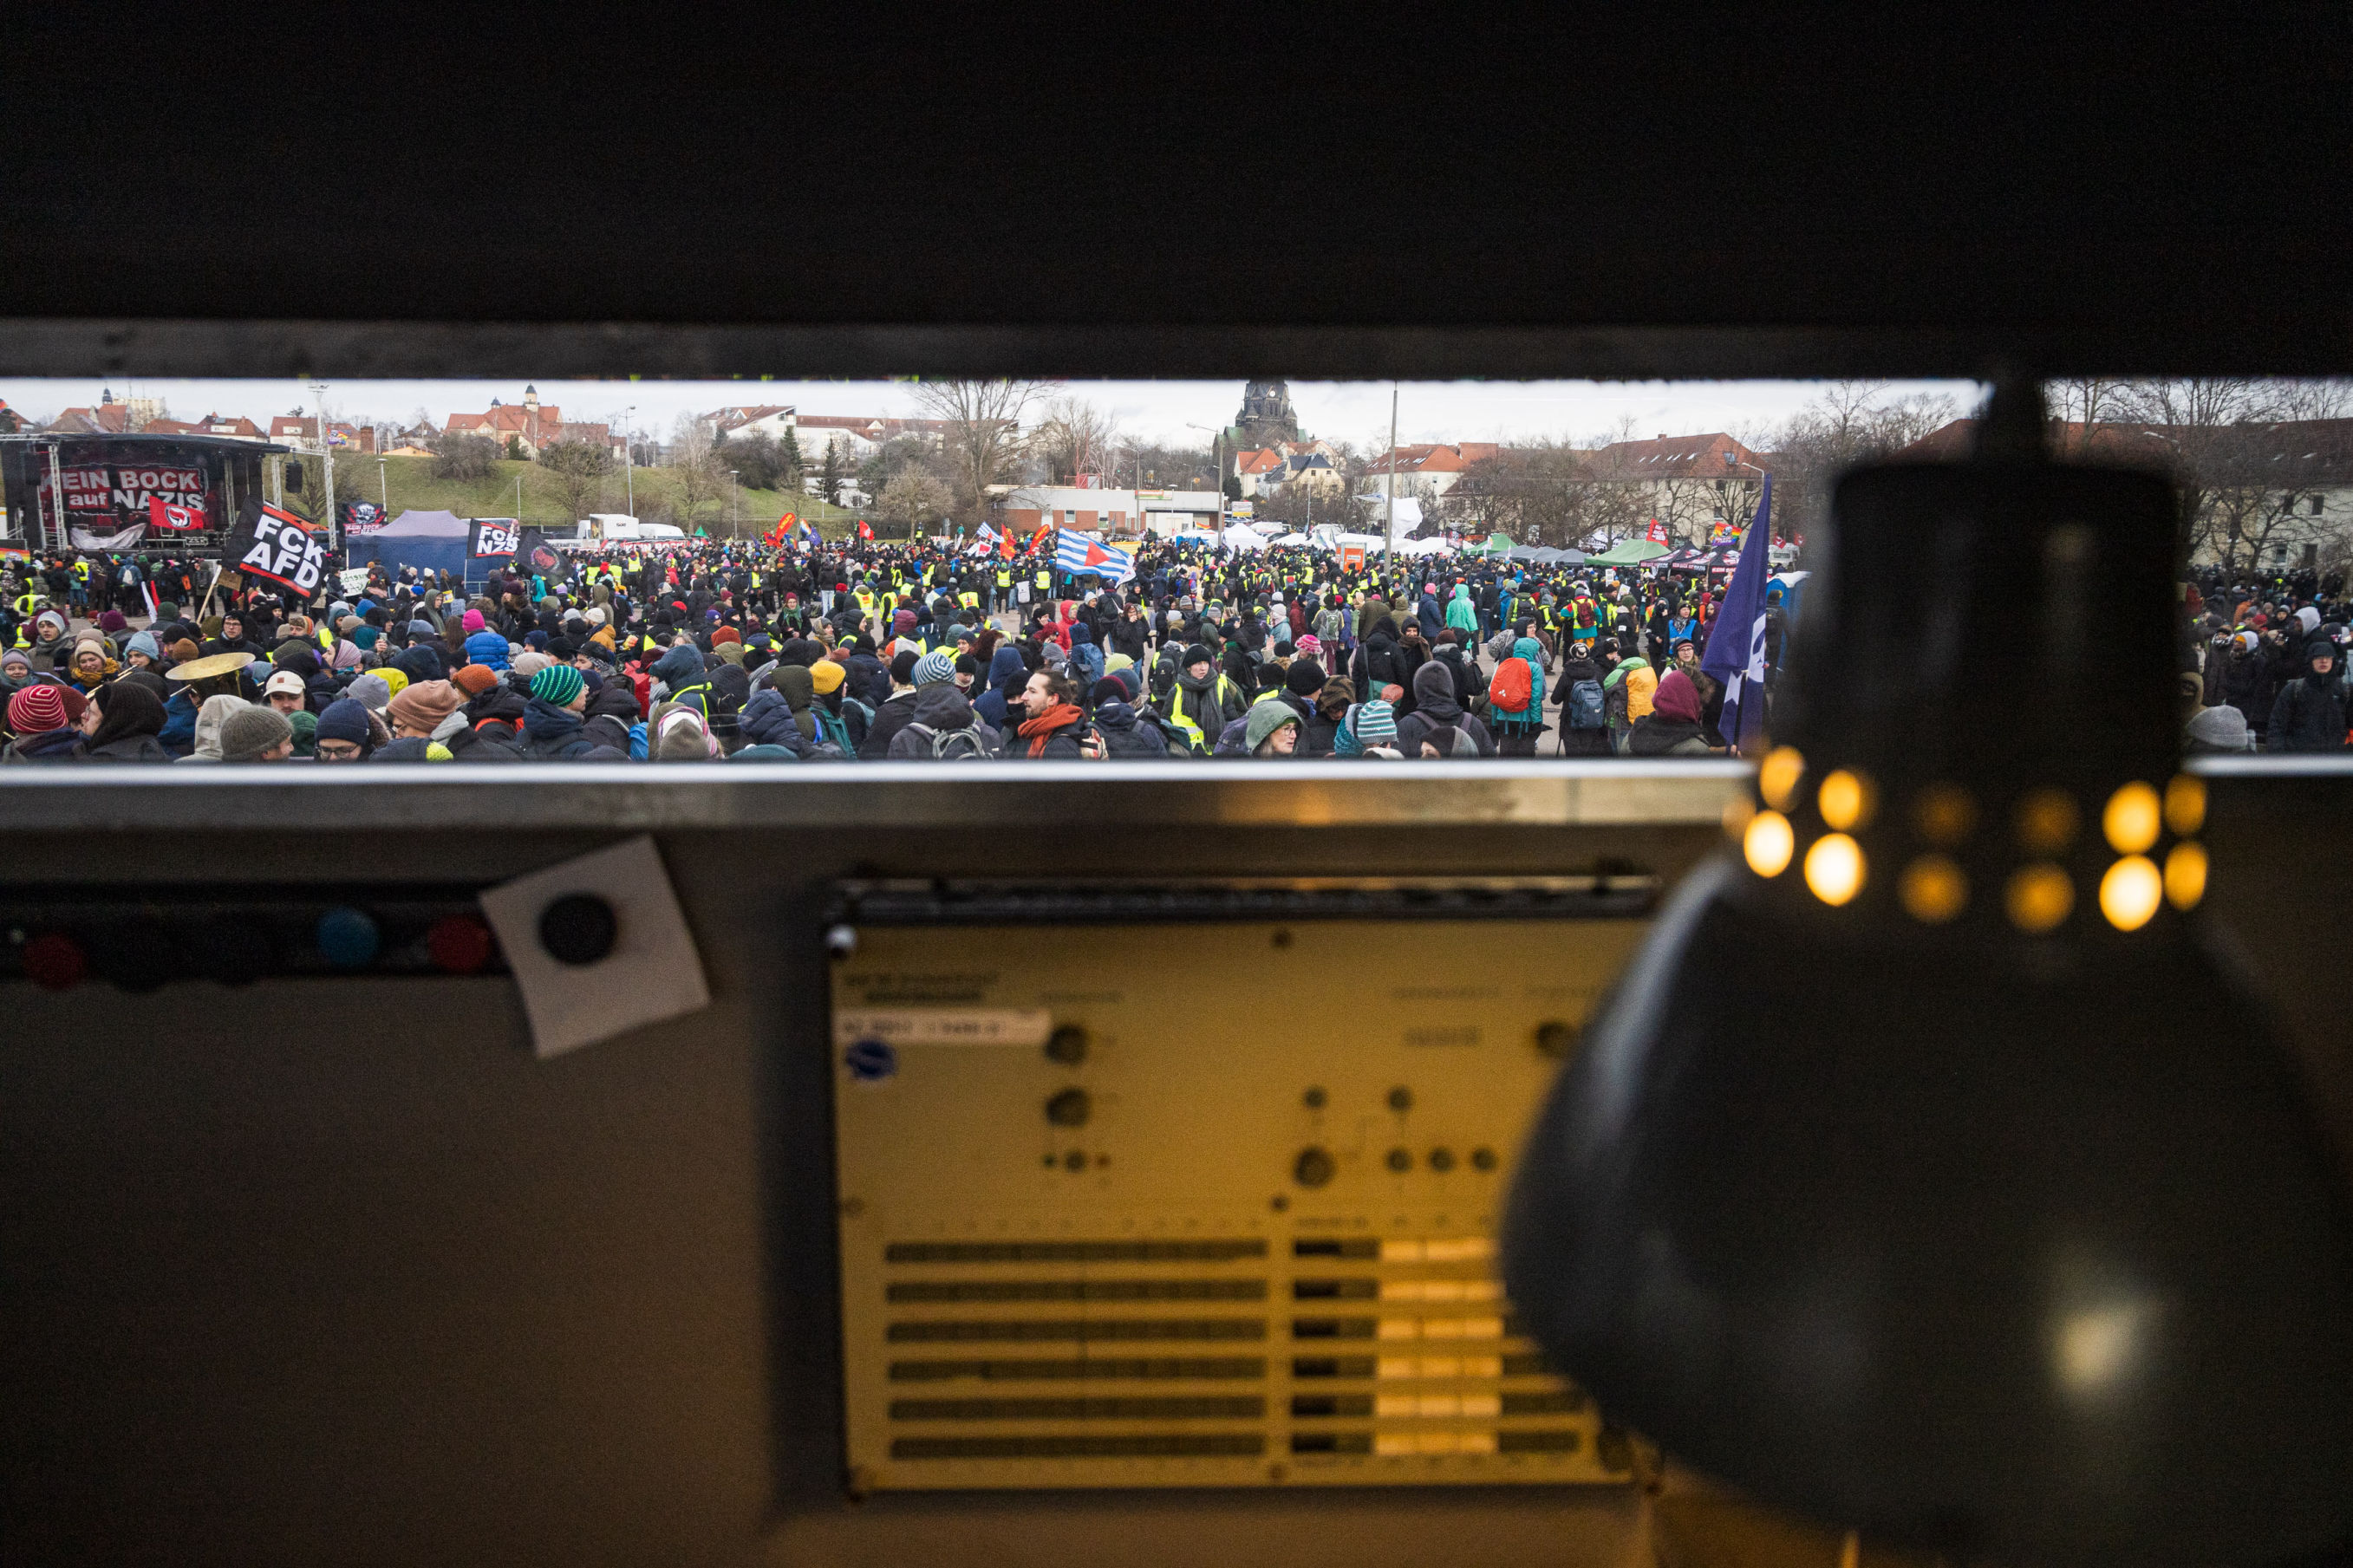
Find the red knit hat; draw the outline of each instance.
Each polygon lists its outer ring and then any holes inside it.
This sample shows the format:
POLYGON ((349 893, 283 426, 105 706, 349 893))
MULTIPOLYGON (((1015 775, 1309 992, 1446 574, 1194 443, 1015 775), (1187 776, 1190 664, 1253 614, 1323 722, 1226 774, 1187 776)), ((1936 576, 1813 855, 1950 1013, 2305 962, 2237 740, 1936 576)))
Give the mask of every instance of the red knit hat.
POLYGON ((449 678, 452 684, 473 696, 480 696, 500 683, 497 672, 483 665, 470 664, 462 667, 449 678))
POLYGON ((734 627, 728 626, 720 626, 712 634, 712 640, 714 646, 722 642, 741 642, 740 633, 734 627))
POLYGON ((79 692, 58 685, 45 683, 24 687, 10 699, 6 710, 9 727, 20 736, 56 731, 79 722, 87 707, 87 700, 79 692))

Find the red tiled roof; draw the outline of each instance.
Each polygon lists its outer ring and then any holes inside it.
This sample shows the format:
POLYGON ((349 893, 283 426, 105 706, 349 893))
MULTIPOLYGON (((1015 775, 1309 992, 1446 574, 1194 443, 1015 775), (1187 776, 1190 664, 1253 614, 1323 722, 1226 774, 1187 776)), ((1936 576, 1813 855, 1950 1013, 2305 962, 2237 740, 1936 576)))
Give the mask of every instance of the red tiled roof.
POLYGON ((1589 466, 1596 478, 1618 480, 1681 479, 1757 478, 1765 469, 1757 454, 1726 434, 1722 432, 1612 443, 1594 453, 1589 466), (1727 452, 1734 461, 1724 461, 1727 452))

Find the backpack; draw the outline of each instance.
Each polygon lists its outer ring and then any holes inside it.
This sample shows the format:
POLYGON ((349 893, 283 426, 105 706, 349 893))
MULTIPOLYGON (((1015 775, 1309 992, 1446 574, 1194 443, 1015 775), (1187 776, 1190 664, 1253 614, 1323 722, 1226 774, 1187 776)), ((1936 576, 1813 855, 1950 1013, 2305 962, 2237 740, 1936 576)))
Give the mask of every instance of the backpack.
POLYGON ((1476 758, 1481 754, 1477 742, 1458 725, 1432 725, 1423 733, 1421 742, 1437 746, 1442 757, 1476 758))
POLYGON ((934 761, 976 760, 997 760, 1002 757, 1001 750, 991 749, 982 736, 977 725, 968 725, 963 728, 943 730, 922 724, 910 722, 905 729, 925 739, 934 761))
POLYGON ((1380 687, 1392 684, 1403 686, 1407 683, 1398 671, 1401 658, 1393 645, 1377 645, 1366 643, 1366 670, 1372 696, 1377 696, 1380 687))
POLYGON ((1599 680, 1588 679, 1575 682, 1568 692, 1567 728, 1576 730, 1599 730, 1606 727, 1606 709, 1603 689, 1599 680))
POLYGON ((1513 657, 1504 660, 1498 665, 1488 689, 1488 700, 1491 706, 1504 712, 1518 714, 1526 709, 1533 694, 1533 676, 1525 658, 1513 657))

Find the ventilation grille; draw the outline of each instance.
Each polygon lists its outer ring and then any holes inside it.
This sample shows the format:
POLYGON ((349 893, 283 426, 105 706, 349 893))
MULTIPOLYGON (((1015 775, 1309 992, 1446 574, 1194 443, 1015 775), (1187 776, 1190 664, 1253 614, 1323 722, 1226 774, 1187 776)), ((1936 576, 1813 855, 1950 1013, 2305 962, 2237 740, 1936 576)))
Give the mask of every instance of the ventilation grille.
POLYGON ((1511 1465, 1510 1479, 1622 1479, 1627 1445, 1603 1430, 1585 1394, 1549 1372, 1500 1293, 1487 1237, 1301 1237, 1171 1241, 1080 1240, 888 1244, 881 1268, 889 1458, 912 1467, 901 1484, 923 1486, 922 1467, 957 1465, 955 1484, 975 1484, 969 1467, 1055 1461, 1052 1485, 1090 1484, 1085 1464, 1074 1477, 1063 1461, 1104 1461, 1099 1484, 1124 1484, 1122 1460, 1201 1461, 1201 1485, 1273 1479, 1460 1479, 1482 1459, 1511 1465))

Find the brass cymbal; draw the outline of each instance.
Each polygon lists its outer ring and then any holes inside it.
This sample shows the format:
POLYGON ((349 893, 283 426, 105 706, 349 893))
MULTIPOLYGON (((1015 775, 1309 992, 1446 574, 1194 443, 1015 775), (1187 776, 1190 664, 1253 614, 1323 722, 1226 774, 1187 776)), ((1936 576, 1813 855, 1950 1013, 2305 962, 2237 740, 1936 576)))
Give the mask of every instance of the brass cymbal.
POLYGON ((168 678, 174 680, 192 681, 228 675, 253 662, 256 656, 248 651, 237 651, 208 657, 176 664, 165 672, 168 678))

